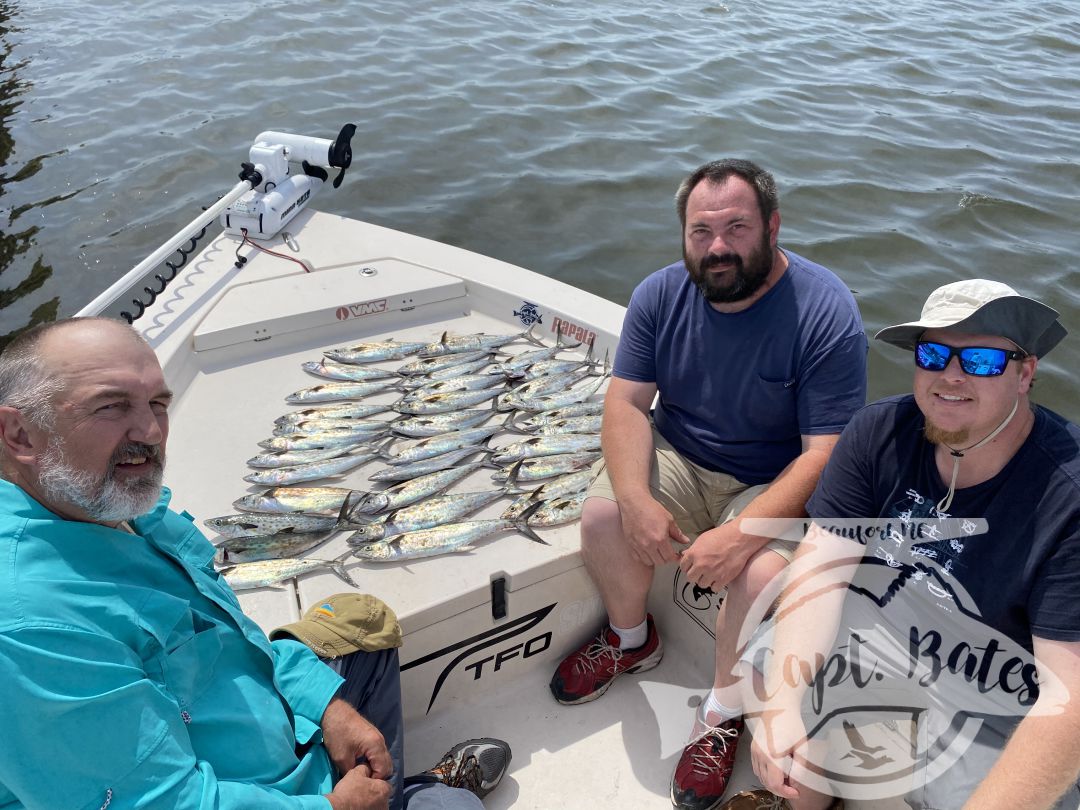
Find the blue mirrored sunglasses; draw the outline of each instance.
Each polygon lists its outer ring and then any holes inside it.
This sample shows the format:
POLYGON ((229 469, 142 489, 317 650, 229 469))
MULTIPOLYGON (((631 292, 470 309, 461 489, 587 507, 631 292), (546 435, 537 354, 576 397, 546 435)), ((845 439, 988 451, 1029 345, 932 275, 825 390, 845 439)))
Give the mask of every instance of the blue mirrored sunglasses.
POLYGON ((1002 375, 1009 360, 1022 359, 1027 355, 1022 352, 990 347, 968 347, 958 348, 935 342, 919 341, 915 348, 915 362, 918 368, 930 371, 944 371, 953 356, 957 356, 963 372, 969 375, 984 377, 1002 375))

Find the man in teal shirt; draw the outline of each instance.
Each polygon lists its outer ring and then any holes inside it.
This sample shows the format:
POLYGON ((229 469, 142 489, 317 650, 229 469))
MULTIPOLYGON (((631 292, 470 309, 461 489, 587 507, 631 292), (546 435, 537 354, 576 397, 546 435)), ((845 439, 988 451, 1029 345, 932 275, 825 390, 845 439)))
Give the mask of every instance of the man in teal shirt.
MULTIPOLYGON (((272 642, 243 613, 233 593, 213 569, 213 548, 188 517, 168 510, 170 493, 161 486, 171 395, 153 351, 131 327, 105 319, 82 319, 53 325, 16 339, 0 359, 0 618, 0 718, 5 742, 0 751, 0 808, 326 808, 360 810, 401 805, 401 780, 382 733, 338 693, 345 681, 299 641, 272 642)), ((436 785, 449 807, 480 808, 472 792, 436 785)), ((381 664, 382 677, 398 695, 396 658, 381 664)), ((383 707, 400 717, 400 706, 383 707)))

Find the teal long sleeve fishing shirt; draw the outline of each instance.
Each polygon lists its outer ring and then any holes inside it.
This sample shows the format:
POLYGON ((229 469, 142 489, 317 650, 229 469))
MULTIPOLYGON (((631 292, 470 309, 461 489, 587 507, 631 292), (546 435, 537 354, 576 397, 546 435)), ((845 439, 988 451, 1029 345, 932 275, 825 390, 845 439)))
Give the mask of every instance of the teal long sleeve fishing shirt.
POLYGON ((0 808, 177 808, 329 808, 323 795, 332 789, 332 767, 323 746, 319 722, 342 680, 304 645, 294 641, 268 641, 262 630, 243 614, 233 592, 213 568, 213 548, 188 516, 169 511, 167 489, 154 511, 132 522, 136 534, 56 517, 13 484, 0 480, 0 754, 0 808))

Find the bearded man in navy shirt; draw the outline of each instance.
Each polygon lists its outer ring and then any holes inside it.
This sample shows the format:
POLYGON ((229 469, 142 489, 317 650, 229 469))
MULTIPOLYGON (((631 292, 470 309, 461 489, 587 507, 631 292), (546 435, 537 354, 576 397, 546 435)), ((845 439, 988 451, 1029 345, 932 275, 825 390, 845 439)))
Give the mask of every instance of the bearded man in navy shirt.
POLYGON ((656 567, 677 561, 687 580, 703 589, 727 590, 716 620, 716 676, 672 780, 672 803, 679 808, 702 810, 718 805, 732 768, 742 709, 733 668, 738 658, 738 634, 756 594, 791 560, 790 544, 744 533, 735 517, 800 517, 842 428, 865 401, 867 341, 855 301, 846 286, 829 270, 778 246, 780 220, 775 183, 771 175, 747 160, 721 160, 701 166, 684 181, 675 198, 682 227, 684 260, 651 274, 636 289, 628 307, 605 404, 602 434, 604 455, 582 515, 582 550, 586 566, 601 594, 610 622, 594 639, 562 661, 550 687, 557 701, 571 705, 597 699, 621 673, 646 671, 661 662, 662 644, 645 605, 656 567))

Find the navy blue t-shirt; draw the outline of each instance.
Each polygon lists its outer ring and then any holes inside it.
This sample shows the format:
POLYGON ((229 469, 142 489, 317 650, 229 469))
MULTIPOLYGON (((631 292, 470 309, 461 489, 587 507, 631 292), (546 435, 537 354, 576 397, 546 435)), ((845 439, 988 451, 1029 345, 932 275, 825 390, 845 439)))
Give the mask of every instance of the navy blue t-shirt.
MULTIPOLYGON (((952 539, 912 538, 908 532, 864 538, 863 565, 888 566, 895 571, 894 589, 938 605, 941 610, 956 613, 958 595, 971 603, 958 606, 1031 652, 1033 635, 1055 641, 1080 641, 1080 464, 1080 428, 1047 409, 1036 406, 1033 430, 1016 454, 998 474, 986 482, 957 490, 948 513, 962 528, 952 539), (986 532, 964 536, 963 524, 978 518, 986 520, 986 532)), ((934 448, 923 436, 924 418, 911 395, 877 401, 857 413, 843 433, 806 508, 811 517, 822 522, 836 518, 895 518, 900 529, 916 520, 930 525, 943 514, 935 508, 948 492, 934 461, 934 448)))
POLYGON ((660 397, 653 416, 657 430, 686 458, 707 469, 727 473, 749 485, 769 483, 801 452, 801 435, 838 434, 865 401, 867 341, 856 303, 848 288, 829 270, 786 250, 789 266, 779 282, 749 308, 739 313, 717 313, 691 281, 682 261, 651 274, 634 290, 625 318, 613 370, 614 376, 636 382, 656 383, 660 397))

